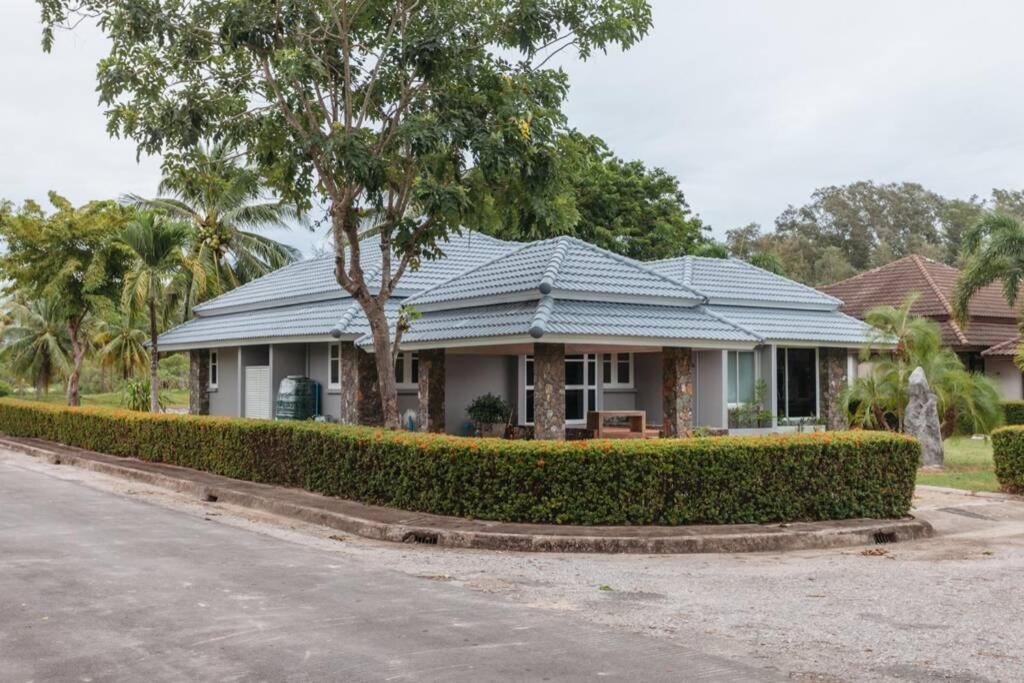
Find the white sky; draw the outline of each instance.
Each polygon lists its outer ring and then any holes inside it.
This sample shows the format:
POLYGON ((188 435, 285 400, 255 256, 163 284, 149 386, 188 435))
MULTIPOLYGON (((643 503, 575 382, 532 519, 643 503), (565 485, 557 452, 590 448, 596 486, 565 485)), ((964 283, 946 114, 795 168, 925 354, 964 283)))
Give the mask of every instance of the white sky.
MULTIPOLYGON (((690 204, 722 236, 727 229, 755 220, 768 227, 787 204, 802 204, 816 187, 859 180, 916 181, 947 196, 987 195, 992 187, 1021 188, 1024 171, 1024 57, 1019 32, 1024 22, 1024 3, 992 0, 954 1, 653 0, 655 28, 645 41, 626 54, 595 55, 588 63, 565 61, 573 85, 567 109, 572 125, 604 138, 620 156, 662 166, 679 177, 690 204)), ((132 143, 108 139, 94 89, 95 62, 106 52, 103 38, 93 31, 60 34, 53 54, 41 52, 37 8, 31 0, 0 0, 0 183, 0 196, 18 202, 28 197, 43 199, 51 187, 79 202, 131 192, 154 195, 159 177, 157 160, 136 161, 132 143)), ((309 252, 318 239, 308 234, 284 233, 284 238, 309 252)))

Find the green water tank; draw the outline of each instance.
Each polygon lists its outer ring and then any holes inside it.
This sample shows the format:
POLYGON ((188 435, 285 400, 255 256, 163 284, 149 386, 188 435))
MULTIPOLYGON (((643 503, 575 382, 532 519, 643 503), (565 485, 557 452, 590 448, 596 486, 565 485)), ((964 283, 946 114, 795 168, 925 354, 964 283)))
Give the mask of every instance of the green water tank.
POLYGON ((319 413, 319 384, 308 377, 295 375, 285 377, 281 382, 277 393, 276 406, 276 419, 305 420, 315 418, 319 413))

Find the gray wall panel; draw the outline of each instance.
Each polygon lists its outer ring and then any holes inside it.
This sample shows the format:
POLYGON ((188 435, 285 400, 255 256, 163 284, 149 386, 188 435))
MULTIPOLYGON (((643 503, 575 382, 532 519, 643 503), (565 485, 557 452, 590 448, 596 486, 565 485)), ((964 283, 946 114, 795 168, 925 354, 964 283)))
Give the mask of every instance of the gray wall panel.
POLYGON ((218 388, 210 392, 210 414, 218 416, 238 416, 240 412, 240 407, 238 391, 238 346, 215 349, 218 354, 218 388))

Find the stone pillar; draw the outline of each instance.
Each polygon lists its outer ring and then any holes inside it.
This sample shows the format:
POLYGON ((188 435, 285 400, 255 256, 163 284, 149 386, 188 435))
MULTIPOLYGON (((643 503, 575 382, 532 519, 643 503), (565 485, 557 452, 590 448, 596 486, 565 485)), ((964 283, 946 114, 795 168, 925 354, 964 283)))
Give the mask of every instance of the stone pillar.
POLYGON ((533 360, 534 382, 534 428, 535 438, 541 440, 565 440, 565 345, 559 344, 535 343, 534 347, 533 360))
POLYGON ((420 351, 418 355, 418 366, 419 370, 418 383, 418 408, 417 415, 419 431, 424 432, 444 433, 446 429, 445 414, 445 349, 420 351))
POLYGON ((693 418, 693 351, 688 348, 663 347, 662 351, 663 373, 663 436, 671 438, 688 436, 692 434, 693 418))
POLYGON ((339 374, 340 386, 340 404, 339 421, 344 424, 359 425, 359 377, 358 354, 362 352, 351 342, 340 342, 339 347, 339 356, 340 370, 339 374))
POLYGON ((210 354, 209 350, 190 350, 189 393, 189 414, 196 415, 209 415, 210 410, 209 387, 209 370, 210 354))
POLYGON ((820 416, 824 419, 828 430, 842 430, 848 428, 846 416, 841 406, 840 395, 847 385, 847 350, 839 348, 820 348, 819 353, 819 385, 821 393, 819 410, 820 416))

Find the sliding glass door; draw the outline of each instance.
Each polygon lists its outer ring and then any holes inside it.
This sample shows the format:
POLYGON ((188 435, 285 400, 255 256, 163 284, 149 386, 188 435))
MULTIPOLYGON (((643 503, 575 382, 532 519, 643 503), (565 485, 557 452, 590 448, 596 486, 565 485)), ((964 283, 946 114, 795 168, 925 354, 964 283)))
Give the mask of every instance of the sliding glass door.
POLYGON ((817 417, 818 407, 818 368, 817 349, 811 348, 777 348, 776 364, 777 414, 779 419, 797 419, 817 417))

